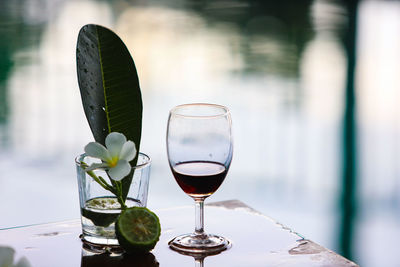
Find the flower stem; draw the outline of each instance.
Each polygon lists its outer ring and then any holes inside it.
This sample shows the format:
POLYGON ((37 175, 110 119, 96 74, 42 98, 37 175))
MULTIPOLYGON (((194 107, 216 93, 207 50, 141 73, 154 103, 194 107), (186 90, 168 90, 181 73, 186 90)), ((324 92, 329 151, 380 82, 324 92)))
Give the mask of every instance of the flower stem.
POLYGON ((87 171, 88 175, 92 177, 97 183, 105 189, 113 193, 113 194, 117 193, 114 191, 114 188, 105 182, 103 178, 101 177, 102 176, 98 177, 93 173, 93 171, 87 171))
POLYGON ((125 200, 123 199, 122 192, 122 185, 121 181, 117 181, 111 180, 112 183, 116 191, 116 193, 117 199, 121 206, 121 209, 124 210, 128 207, 125 204, 125 200))
MULTIPOLYGON (((117 181, 110 179, 112 185, 108 184, 104 178, 100 176, 98 176, 92 171, 86 171, 86 173, 90 176, 101 186, 106 190, 111 192, 112 193, 116 196, 119 203, 120 203, 122 211, 123 209, 124 211, 127 207, 123 198, 122 193, 122 183, 121 181, 117 181)), ((84 162, 83 162, 80 163, 84 170, 87 166, 84 162)))
POLYGON ((111 185, 108 184, 103 177, 99 176, 98 175, 99 180, 108 188, 106 189, 110 191, 114 194, 116 194, 116 192, 115 188, 111 185))

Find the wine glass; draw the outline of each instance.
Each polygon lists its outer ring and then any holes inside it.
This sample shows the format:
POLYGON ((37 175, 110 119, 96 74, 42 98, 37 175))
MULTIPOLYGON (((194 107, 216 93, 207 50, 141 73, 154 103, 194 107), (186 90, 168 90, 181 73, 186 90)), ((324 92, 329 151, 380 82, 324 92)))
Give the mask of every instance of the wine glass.
POLYGON ((167 130, 167 152, 170 167, 177 183, 185 193, 194 199, 195 203, 195 229, 194 233, 182 235, 175 238, 169 242, 169 246, 174 250, 185 253, 215 254, 226 249, 230 246, 230 242, 223 237, 211 234, 204 233, 204 200, 215 192, 224 180, 229 169, 232 158, 233 148, 233 144, 231 128, 231 118, 229 110, 225 107, 220 105, 199 103, 201 104, 186 104, 177 106, 170 111, 169 116, 167 130))

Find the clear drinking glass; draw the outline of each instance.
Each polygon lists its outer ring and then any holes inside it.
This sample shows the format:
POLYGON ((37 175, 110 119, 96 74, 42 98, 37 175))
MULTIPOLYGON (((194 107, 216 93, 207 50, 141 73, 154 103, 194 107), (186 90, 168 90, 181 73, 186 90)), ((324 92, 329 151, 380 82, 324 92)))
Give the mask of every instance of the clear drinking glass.
POLYGON ((231 127, 231 118, 229 110, 224 106, 212 104, 186 104, 175 107, 171 110, 169 116, 167 130, 167 151, 170 167, 177 183, 185 193, 194 199, 195 203, 195 231, 191 234, 187 234, 176 237, 168 243, 171 248, 180 252, 191 253, 211 254, 219 252, 226 249, 230 246, 230 242, 223 237, 211 234, 204 233, 204 200, 215 192, 224 180, 228 171, 232 159, 233 147, 231 127))
MULTIPOLYGON (((97 161, 83 153, 75 159, 77 170, 77 174, 81 214, 82 232, 82 240, 86 243, 100 247, 117 247, 119 244, 115 232, 115 222, 121 211, 121 207, 115 195, 106 190, 95 181, 85 170, 82 166, 82 162, 88 166, 97 161)), ((146 207, 147 201, 151 162, 150 157, 143 153, 139 153, 138 158, 137 165, 131 168, 134 173, 125 202, 126 207, 131 207, 135 206, 146 207)), ((104 169, 97 169, 92 172, 97 176, 107 179, 108 175, 104 169)))

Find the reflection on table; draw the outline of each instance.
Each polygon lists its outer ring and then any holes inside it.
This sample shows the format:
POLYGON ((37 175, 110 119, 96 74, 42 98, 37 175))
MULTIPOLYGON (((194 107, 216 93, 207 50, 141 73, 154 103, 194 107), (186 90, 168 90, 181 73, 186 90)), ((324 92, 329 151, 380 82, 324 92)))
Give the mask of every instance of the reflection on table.
MULTIPOLYGON (((156 211, 161 221, 162 233, 160 239, 155 248, 151 253, 139 255, 131 255, 109 251, 99 251, 85 245, 80 239, 81 225, 79 220, 6 229, 0 230, 0 247, 5 246, 15 250, 15 259, 25 258, 28 263, 23 267, 34 266, 46 267, 55 266, 61 267, 80 266, 84 267, 99 266, 201 266, 211 267, 216 266, 309 266, 357 266, 356 264, 329 250, 301 236, 264 215, 257 212, 239 201, 234 200, 209 204, 206 210, 207 221, 206 232, 220 234, 228 238, 233 243, 231 248, 216 255, 204 257, 200 255, 183 255, 172 250, 168 246, 168 241, 180 234, 191 232, 193 222, 191 206, 167 209, 156 211)), ((0 264, 2 259, 0 253, 0 264)))

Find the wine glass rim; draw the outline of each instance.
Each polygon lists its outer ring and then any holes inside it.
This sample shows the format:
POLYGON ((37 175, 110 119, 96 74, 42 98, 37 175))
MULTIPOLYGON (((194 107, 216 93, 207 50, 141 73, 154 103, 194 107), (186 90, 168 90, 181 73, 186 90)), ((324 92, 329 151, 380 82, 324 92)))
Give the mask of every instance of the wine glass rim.
POLYGON ((226 116, 230 114, 230 113, 229 109, 225 106, 217 104, 207 103, 191 103, 187 104, 184 104, 178 105, 173 108, 170 110, 170 114, 172 114, 175 116, 185 117, 190 118, 213 118, 226 116), (192 115, 180 113, 179 112, 182 108, 191 107, 195 107, 193 106, 204 107, 213 107, 221 110, 221 113, 218 113, 214 115, 192 115))

